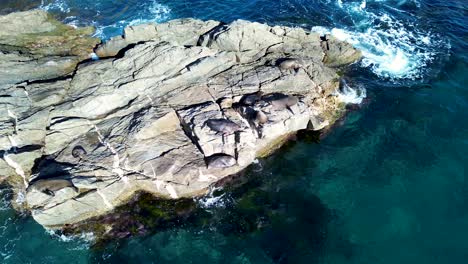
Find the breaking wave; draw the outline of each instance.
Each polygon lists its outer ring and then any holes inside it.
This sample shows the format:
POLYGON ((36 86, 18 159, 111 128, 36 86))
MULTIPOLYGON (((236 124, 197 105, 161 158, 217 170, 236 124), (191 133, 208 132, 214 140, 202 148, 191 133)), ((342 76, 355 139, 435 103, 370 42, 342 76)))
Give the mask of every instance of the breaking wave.
POLYGON ((220 193, 221 190, 222 192, 222 188, 218 187, 219 188, 212 188, 209 193, 209 194, 199 199, 198 200, 198 204, 199 204, 201 208, 207 209, 214 208, 222 208, 226 206, 228 202, 228 198, 225 192, 220 193))
POLYGON ((53 1, 41 0, 41 4, 39 7, 39 8, 49 12, 58 11, 65 13, 67 13, 71 12, 71 10, 66 0, 57 0, 53 1))
POLYGON ((170 12, 171 12, 170 8, 157 2, 153 0, 148 7, 148 8, 141 11, 136 15, 134 19, 129 20, 125 19, 124 20, 120 20, 112 24, 99 26, 98 23, 94 23, 97 29, 96 30, 95 36, 104 39, 108 39, 110 36, 107 31, 113 31, 120 30, 128 26, 133 26, 141 24, 150 23, 155 23, 163 21, 169 19, 170 12))
MULTIPOLYGON (((420 27, 417 16, 405 10, 410 6, 415 10, 419 9, 421 5, 418 0, 316 0, 320 2, 324 13, 330 13, 331 22, 328 27, 322 27, 323 23, 312 28, 312 30, 333 35, 340 40, 346 40, 362 51, 364 56, 361 66, 369 69, 379 77, 394 80, 404 79, 415 80, 424 78, 433 62, 450 48, 449 44, 440 35, 429 29, 420 27)), ((84 0, 79 1, 67 0, 42 0, 41 8, 48 11, 58 13, 65 17, 63 21, 73 26, 93 25, 97 28, 95 36, 105 40, 116 35, 120 35, 124 27, 153 22, 161 22, 178 17, 184 17, 190 14, 196 15, 179 10, 183 5, 175 3, 162 4, 157 0, 144 1, 140 0, 120 0, 118 4, 113 1, 106 1, 84 0), (169 5, 176 9, 173 15, 169 5)), ((305 11, 309 5, 318 4, 313 1, 309 4, 301 3, 305 11)), ((219 14, 215 12, 213 16, 219 14)))
POLYGON ((362 102, 366 97, 366 91, 364 87, 358 86, 354 88, 350 87, 344 79, 341 83, 341 86, 338 92, 337 92, 339 100, 347 104, 361 104, 362 102))
POLYGON ((95 36, 105 40, 116 35, 120 35, 124 27, 153 22, 161 22, 170 18, 171 9, 167 6, 162 4, 155 0, 146 1, 134 0, 126 1, 122 0, 120 4, 113 2, 86 0, 79 1, 65 0, 41 0, 41 4, 39 8, 59 15, 59 17, 63 17, 63 21, 68 24, 75 27, 80 26, 86 26, 93 25, 96 29, 95 36))
MULTIPOLYGON (((353 26, 328 28, 316 26, 311 29, 324 34, 330 34, 339 39, 348 41, 363 52, 363 59, 361 62, 362 67, 370 68, 377 76, 390 79, 409 79, 414 80, 424 78, 427 69, 430 63, 434 61, 437 55, 447 50, 449 43, 445 42, 439 35, 419 28, 417 24, 410 19, 406 20, 399 20, 393 15, 382 10, 382 8, 375 10, 368 8, 369 4, 367 1, 359 1, 345 2, 338 0, 336 3, 337 7, 347 14, 353 22, 353 26)), ((387 7, 396 12, 403 12, 394 7, 387 7)), ((396 6, 401 5, 409 1, 398 1, 396 6)), ((417 5, 418 2, 410 1, 417 5)))
POLYGON ((69 243, 72 242, 79 242, 76 248, 77 250, 84 249, 88 248, 96 239, 94 233, 90 232, 83 232, 79 234, 73 235, 66 235, 59 231, 46 229, 46 233, 51 236, 63 242, 69 243))

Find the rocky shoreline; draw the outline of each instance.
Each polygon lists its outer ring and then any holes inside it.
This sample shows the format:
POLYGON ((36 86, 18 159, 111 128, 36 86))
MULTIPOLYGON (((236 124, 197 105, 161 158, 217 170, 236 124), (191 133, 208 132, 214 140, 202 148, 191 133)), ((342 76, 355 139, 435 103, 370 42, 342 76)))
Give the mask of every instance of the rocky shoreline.
POLYGON ((34 10, 0 16, 0 22, 6 26, 0 29, 0 157, 0 177, 15 188, 15 207, 30 210, 34 219, 44 227, 55 229, 105 215, 127 202, 138 192, 145 192, 161 198, 176 199, 203 195, 215 183, 246 168, 257 158, 271 154, 291 135, 302 129, 319 130, 330 126, 344 113, 345 103, 339 96, 340 77, 339 69, 359 60, 362 54, 349 44, 329 36, 325 39, 318 34, 301 29, 267 25, 239 20, 230 24, 182 18, 162 24, 150 24, 125 28, 124 36, 117 37, 103 44, 92 36, 92 28, 74 28, 60 23, 42 11, 34 10))

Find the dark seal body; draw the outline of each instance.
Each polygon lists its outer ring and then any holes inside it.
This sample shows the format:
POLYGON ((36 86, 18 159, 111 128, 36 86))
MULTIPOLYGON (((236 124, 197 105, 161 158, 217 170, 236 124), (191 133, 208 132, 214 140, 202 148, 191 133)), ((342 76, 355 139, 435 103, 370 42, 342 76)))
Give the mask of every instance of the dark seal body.
POLYGON ((277 110, 282 110, 290 107, 298 103, 299 99, 296 97, 291 95, 279 94, 273 94, 269 96, 264 98, 264 100, 270 104, 277 110))
POLYGON ((243 96, 241 100, 240 101, 241 104, 249 106, 252 106, 257 102, 261 100, 262 92, 255 92, 257 93, 250 94, 243 96))
POLYGON ((77 158, 81 159, 85 158, 87 153, 85 149, 81 146, 77 145, 79 146, 75 146, 72 150, 72 155, 73 157, 79 159, 77 158))
POLYGON ((210 119, 205 123, 211 130, 225 134, 231 134, 235 132, 240 130, 241 128, 239 125, 229 120, 225 119, 210 119))

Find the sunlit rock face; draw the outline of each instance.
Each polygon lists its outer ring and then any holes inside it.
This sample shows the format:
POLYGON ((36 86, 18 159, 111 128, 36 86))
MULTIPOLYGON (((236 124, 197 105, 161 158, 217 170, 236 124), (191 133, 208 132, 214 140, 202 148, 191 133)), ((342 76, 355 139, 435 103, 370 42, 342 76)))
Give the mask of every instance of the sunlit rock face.
MULTIPOLYGON (((23 207, 30 209, 35 220, 46 227, 57 228, 105 214, 127 201, 138 191, 148 192, 160 197, 173 199, 203 195, 212 184, 247 167, 255 158, 270 153, 283 140, 296 131, 307 128, 317 130, 333 124, 342 112, 345 104, 338 95, 339 77, 334 67, 347 65, 360 58, 360 53, 347 43, 330 38, 328 45, 324 45, 318 34, 297 28, 275 27, 239 20, 227 25, 218 22, 183 19, 157 25, 150 24, 126 28, 126 36, 116 38, 96 48, 96 52, 102 59, 80 63, 68 77, 56 78, 59 72, 49 73, 53 63, 41 65, 41 76, 32 76, 18 72, 9 73, 1 84, 0 108, 2 125, 0 172, 16 187, 23 207)), ((48 54, 39 48, 43 60, 61 60, 70 56, 77 60, 84 58, 83 44, 79 43, 74 54, 62 54, 55 48, 48 54)), ((41 12, 33 11, 1 17, 1 21, 14 16, 44 16, 41 12)), ((75 38, 65 38, 63 46, 77 43, 75 38)), ((9 71, 4 64, 0 64, 0 74, 9 71)), ((28 62, 16 62, 22 65, 29 68, 28 62)), ((10 49, 1 56, 16 52, 10 49)), ((58 27, 54 21, 49 27, 58 27)))
POLYGON ((90 57, 94 47, 100 42, 99 39, 90 37, 94 30, 92 27, 80 28, 79 29, 60 23, 45 12, 40 10, 34 10, 32 11, 14 13, 0 17, 0 67, 0 87, 16 84, 25 81, 45 80, 62 76, 72 73, 79 62, 90 57))

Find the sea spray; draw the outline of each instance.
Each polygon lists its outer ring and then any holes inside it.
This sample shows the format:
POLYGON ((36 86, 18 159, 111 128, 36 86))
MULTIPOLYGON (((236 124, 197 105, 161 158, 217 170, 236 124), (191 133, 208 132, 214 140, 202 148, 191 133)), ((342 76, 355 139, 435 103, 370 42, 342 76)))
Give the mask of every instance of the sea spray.
POLYGON ((96 28, 95 37, 101 38, 105 40, 110 37, 109 32, 121 31, 124 28, 128 26, 133 26, 148 23, 156 23, 167 20, 170 18, 171 9, 167 6, 159 3, 155 0, 149 1, 149 5, 145 5, 146 8, 143 9, 136 14, 133 19, 123 19, 111 24, 104 25, 98 22, 94 21, 93 24, 96 28))
POLYGON ((62 0, 42 0, 39 8, 65 18, 63 18, 63 22, 73 27, 93 25, 96 29, 94 36, 106 40, 116 35, 120 35, 126 26, 132 26, 147 23, 156 23, 170 19, 171 9, 167 6, 160 3, 156 0, 138 1, 140 0, 123 1, 119 4, 103 1, 98 1, 84 0, 80 1, 62 0), (108 19, 110 15, 113 19, 108 19))
POLYGON ((354 88, 350 87, 345 80, 342 80, 341 83, 339 90, 337 91, 338 99, 343 102, 347 104, 361 104, 364 98, 365 99, 366 97, 366 92, 365 88, 358 86, 354 88))
POLYGON ((428 67, 440 53, 445 53, 449 47, 449 43, 443 40, 439 35, 427 30, 420 29, 417 24, 397 18, 393 15, 379 11, 374 11, 367 8, 366 1, 353 1, 347 2, 337 1, 336 6, 351 17, 353 22, 353 26, 343 26, 331 28, 316 26, 312 27, 312 31, 318 32, 322 34, 330 34, 340 40, 347 41, 362 51, 364 57, 361 62, 361 66, 369 69, 377 76, 394 80, 403 79, 408 79, 412 80, 423 79, 426 75, 428 67))
POLYGON ((52 237, 53 237, 63 242, 68 243, 75 242, 79 242, 77 247, 73 248, 70 249, 75 250, 81 250, 89 248, 92 244, 96 242, 96 238, 93 232, 82 232, 78 234, 71 235, 67 235, 65 234, 59 230, 46 229, 45 232, 52 237))
POLYGON ((68 4, 65 0, 41 0, 41 5, 38 7, 46 11, 59 11, 65 13, 69 13, 71 10, 68 4))
POLYGON ((198 198, 198 203, 202 208, 207 209, 219 207, 225 207, 226 205, 227 200, 226 193, 222 192, 220 192, 224 189, 221 187, 213 187, 207 195, 199 199, 198 198))

